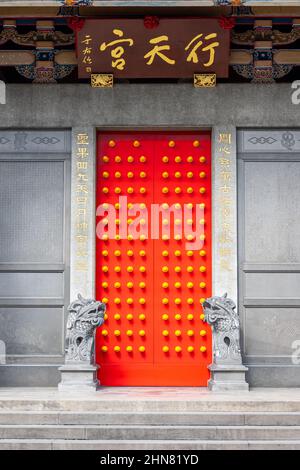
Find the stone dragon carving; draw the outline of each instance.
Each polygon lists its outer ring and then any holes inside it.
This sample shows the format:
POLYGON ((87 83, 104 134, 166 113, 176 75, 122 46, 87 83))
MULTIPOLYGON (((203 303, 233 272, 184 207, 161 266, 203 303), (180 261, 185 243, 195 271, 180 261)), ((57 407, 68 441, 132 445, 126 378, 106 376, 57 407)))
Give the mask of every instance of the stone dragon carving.
POLYGON ((227 297, 227 294, 220 297, 216 296, 206 299, 203 304, 203 308, 205 316, 204 320, 212 327, 213 339, 213 346, 214 364, 225 364, 227 363, 242 364, 242 360, 240 346, 240 323, 238 314, 235 310, 236 306, 233 300, 227 297))
POLYGON ((83 362, 92 364, 94 360, 94 339, 96 328, 104 323, 104 316, 106 308, 105 304, 93 299, 85 299, 78 293, 78 298, 70 304, 68 308, 69 314, 67 322, 66 343, 66 363, 79 363, 83 362))

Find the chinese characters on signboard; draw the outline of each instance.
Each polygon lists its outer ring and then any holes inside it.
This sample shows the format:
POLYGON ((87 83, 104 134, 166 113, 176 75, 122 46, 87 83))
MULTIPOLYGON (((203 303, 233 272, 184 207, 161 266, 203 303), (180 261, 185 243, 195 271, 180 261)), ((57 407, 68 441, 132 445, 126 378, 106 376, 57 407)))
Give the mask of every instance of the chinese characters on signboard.
POLYGON ((86 20, 83 28, 78 34, 77 42, 79 55, 79 78, 89 78, 92 73, 110 73, 119 78, 191 78, 194 73, 216 73, 218 77, 228 77, 230 32, 220 26, 217 19, 179 18, 161 19, 155 29, 147 29, 142 19, 122 19, 86 20))
POLYGON ((220 180, 220 187, 218 188, 219 200, 218 199, 220 222, 220 232, 218 241, 219 245, 218 249, 220 270, 230 272, 233 268, 231 265, 233 251, 232 243, 233 245, 232 223, 233 217, 233 186, 232 163, 232 133, 219 133, 218 138, 218 172, 220 180))
POLYGON ((92 40, 91 36, 87 34, 84 37, 81 41, 80 48, 81 46, 80 53, 80 54, 82 58, 81 60, 85 67, 85 71, 90 74, 92 71, 92 60, 91 55, 93 50, 92 47, 92 40))
POLYGON ((76 241, 75 252, 75 271, 78 273, 83 272, 87 272, 88 268, 88 263, 87 259, 88 255, 88 218, 87 218, 89 190, 88 186, 89 182, 88 176, 89 164, 89 135, 85 132, 76 134, 76 190, 75 221, 76 226, 75 237, 76 241))

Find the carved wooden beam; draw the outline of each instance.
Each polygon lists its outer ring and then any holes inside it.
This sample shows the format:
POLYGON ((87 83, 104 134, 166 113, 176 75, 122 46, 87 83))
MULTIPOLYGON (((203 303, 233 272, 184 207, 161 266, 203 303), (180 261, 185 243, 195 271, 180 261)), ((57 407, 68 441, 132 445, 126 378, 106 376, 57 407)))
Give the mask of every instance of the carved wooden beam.
POLYGON ((286 50, 282 49, 284 50, 279 50, 274 53, 274 63, 281 65, 287 65, 291 64, 296 65, 300 65, 300 51, 298 50, 286 50))
MULTIPOLYGON (((20 51, 4 50, 0 50, 0 67, 10 66, 27 65, 31 65, 35 63, 36 58, 36 54, 32 51, 20 51)), ((54 61, 59 65, 70 65, 77 66, 77 59, 75 51, 60 51, 56 52, 54 61)), ((39 62, 42 63, 42 61, 39 62)))
POLYGON ((3 51, 4 50, 0 51, 0 66, 7 66, 26 65, 30 65, 34 63, 35 61, 35 54, 29 51, 15 51, 7 50, 3 51))
MULTIPOLYGON (((27 65, 33 64, 35 60, 35 54, 30 51, 22 51, 2 50, 0 53, 0 67, 6 66, 27 65)), ((274 54, 274 63, 281 65, 289 64, 294 65, 300 65, 300 50, 293 50, 279 49, 274 54)), ((253 63, 253 55, 251 51, 245 50, 231 50, 230 57, 230 65, 244 65, 253 63)), ((75 51, 60 51, 56 52, 54 61, 59 65, 71 65, 76 66, 78 62, 75 51)))
POLYGON ((229 63, 231 64, 229 65, 244 64, 248 64, 252 63, 253 59, 253 57, 250 51, 244 50, 231 50, 229 63))
POLYGON ((54 21, 52 20, 36 20, 36 30, 34 30, 24 34, 18 33, 16 26, 16 20, 5 19, 3 22, 3 28, 0 34, 0 45, 4 44, 9 41, 21 46, 31 47, 35 47, 37 41, 53 41, 55 46, 65 46, 74 44, 75 38, 74 33, 66 34, 55 30, 54 21))
POLYGON ((290 32, 282 32, 278 30, 273 29, 273 25, 272 20, 255 20, 253 29, 243 32, 239 33, 234 31, 232 32, 231 41, 233 44, 240 45, 253 45, 255 41, 272 41, 273 46, 279 46, 288 45, 293 43, 300 39, 300 18, 295 18, 290 32))
POLYGON ((60 65, 72 65, 77 66, 78 62, 75 51, 60 51, 62 52, 57 52, 55 56, 55 62, 60 65))

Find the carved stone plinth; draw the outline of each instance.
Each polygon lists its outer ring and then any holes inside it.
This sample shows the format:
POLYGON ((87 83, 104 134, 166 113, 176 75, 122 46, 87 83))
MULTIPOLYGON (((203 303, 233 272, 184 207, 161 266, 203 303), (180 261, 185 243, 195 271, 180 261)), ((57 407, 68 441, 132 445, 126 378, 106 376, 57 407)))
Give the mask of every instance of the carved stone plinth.
POLYGON ((91 299, 84 299, 79 293, 78 299, 72 302, 68 308, 69 314, 67 323, 66 342, 66 355, 65 364, 59 368, 61 375, 61 381, 58 386, 59 391, 70 391, 97 390, 99 384, 97 378, 97 371, 98 367, 94 363, 94 340, 96 328, 104 323, 105 304, 91 299))
POLYGON ((208 383, 209 390, 218 392, 231 391, 248 391, 249 387, 245 377, 248 368, 243 365, 240 347, 240 323, 238 314, 235 310, 236 306, 233 300, 229 299, 226 294, 221 297, 214 296, 208 299, 203 303, 203 307, 205 316, 204 320, 212 327, 213 345, 213 362, 209 367, 211 374, 211 378, 208 383))
POLYGON ((58 369, 61 373, 61 381, 58 385, 58 391, 93 391, 97 390, 100 384, 97 378, 97 374, 98 366, 91 365, 87 364, 65 364, 58 369))
POLYGON ((208 389, 215 392, 236 391, 249 391, 249 386, 245 378, 245 374, 248 370, 248 368, 242 365, 218 365, 212 364, 208 367, 211 372, 211 377, 208 383, 208 389))

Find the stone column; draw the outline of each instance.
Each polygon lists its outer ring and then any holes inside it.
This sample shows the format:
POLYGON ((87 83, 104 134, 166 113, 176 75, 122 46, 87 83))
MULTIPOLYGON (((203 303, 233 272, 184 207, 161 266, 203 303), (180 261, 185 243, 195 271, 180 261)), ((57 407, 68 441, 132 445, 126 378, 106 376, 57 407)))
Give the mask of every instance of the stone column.
MULTIPOLYGON (((238 313, 234 313, 234 309, 238 302, 237 273, 237 160, 236 127, 223 125, 213 128, 212 145, 212 192, 213 222, 212 226, 213 262, 213 299, 209 299, 218 305, 230 302, 232 312, 236 315, 238 324, 238 313), (222 298, 226 293, 230 299, 222 298)), ((209 368, 211 372, 211 378, 208 384, 208 388, 213 391, 249 390, 249 387, 245 380, 245 374, 248 369, 243 365, 240 353, 238 359, 232 360, 230 353, 224 361, 220 356, 220 351, 216 340, 217 336, 216 325, 213 325, 213 345, 214 359, 209 368)), ((237 331, 224 339, 231 341, 234 335, 238 337, 237 331)), ((228 306, 221 314, 228 314, 228 306)))
MULTIPOLYGON (((96 151, 95 132, 94 128, 81 126, 72 129, 72 154, 71 199, 71 242, 70 265, 70 296, 71 302, 76 301, 78 294, 87 299, 94 299, 95 293, 95 183, 96 151)), ((60 367, 62 379, 59 385, 60 390, 94 390, 98 387, 97 377, 97 367, 89 362, 75 361, 71 362, 67 360, 64 366, 60 367)))

